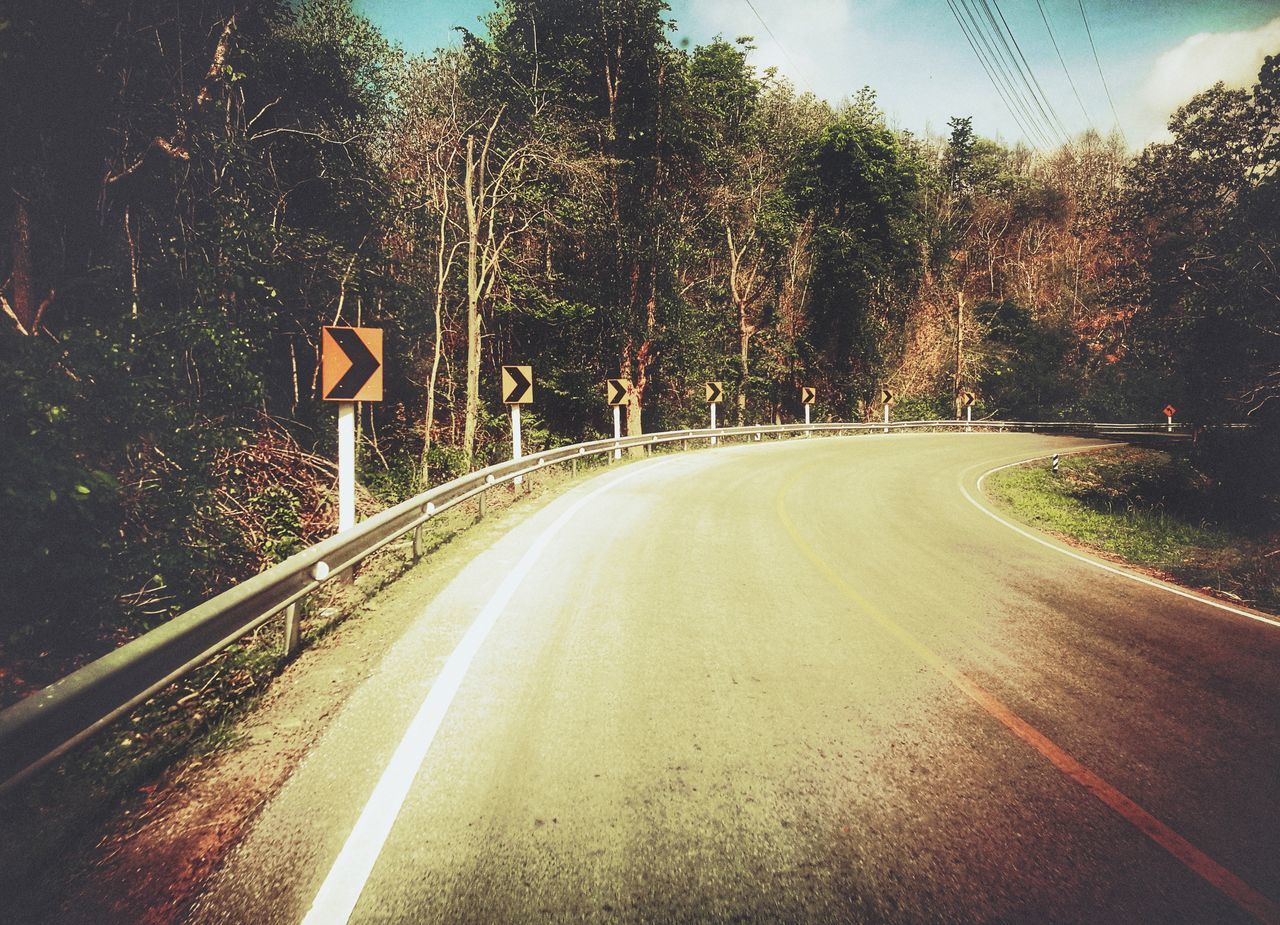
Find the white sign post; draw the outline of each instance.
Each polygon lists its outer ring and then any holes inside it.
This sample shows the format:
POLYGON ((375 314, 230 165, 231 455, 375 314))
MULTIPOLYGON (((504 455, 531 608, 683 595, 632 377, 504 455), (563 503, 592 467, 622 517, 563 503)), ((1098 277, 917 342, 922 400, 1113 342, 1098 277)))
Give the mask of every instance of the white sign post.
MULTIPOLYGON (((710 429, 714 430, 717 426, 717 403, 713 402, 710 405, 710 429)), ((711 445, 716 445, 717 441, 717 438, 713 436, 710 440, 711 445)))
POLYGON ((805 422, 804 420, 806 426, 810 425, 811 421, 811 406, 805 403, 804 408, 804 414, 805 422))
MULTIPOLYGON (((519 404, 510 404, 513 453, 512 458, 516 460, 522 458, 521 415, 519 404)), ((523 476, 516 476, 513 483, 518 487, 523 484, 523 476)))
POLYGON ((890 422, 890 407, 888 403, 883 404, 883 421, 885 425, 883 432, 887 434, 889 431, 888 425, 890 422))
MULTIPOLYGON (((616 441, 621 439, 621 406, 614 404, 613 409, 614 437, 616 441)), ((621 447, 615 449, 614 454, 614 459, 622 459, 621 447)))
POLYGON ((356 402, 352 401, 339 402, 338 415, 339 520, 338 527, 340 533, 355 526, 355 426, 356 402))

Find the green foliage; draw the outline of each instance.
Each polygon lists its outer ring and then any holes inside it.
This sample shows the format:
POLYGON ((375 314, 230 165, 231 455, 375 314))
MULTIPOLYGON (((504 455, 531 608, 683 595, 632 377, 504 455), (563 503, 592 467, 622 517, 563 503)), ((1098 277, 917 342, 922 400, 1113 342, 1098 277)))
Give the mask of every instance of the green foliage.
POLYGON ((991 494, 1022 520, 1115 554, 1133 562, 1157 568, 1192 586, 1216 589, 1266 608, 1280 607, 1280 564, 1265 561, 1267 536, 1236 528, 1236 520, 1214 520, 1212 479, 1189 459, 1157 451, 1132 448, 1094 455, 1062 457, 1060 474, 1055 477, 1043 461, 997 473, 985 482, 991 494))

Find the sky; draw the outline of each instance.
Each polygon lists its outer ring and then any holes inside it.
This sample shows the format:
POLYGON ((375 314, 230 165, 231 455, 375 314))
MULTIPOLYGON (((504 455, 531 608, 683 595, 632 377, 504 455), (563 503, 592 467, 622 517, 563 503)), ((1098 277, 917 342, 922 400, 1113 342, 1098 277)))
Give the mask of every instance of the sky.
MULTIPOLYGON (((774 67, 798 87, 835 103, 870 85, 893 126, 917 133, 947 134, 949 117, 970 116, 979 135, 1046 148, 1054 130, 1030 128, 1030 122, 1054 122, 1072 136, 1091 126, 1106 134, 1118 123, 1131 148, 1167 138, 1168 115, 1198 92, 1221 79, 1231 86, 1251 86, 1265 55, 1280 53, 1280 0, 986 0, 994 18, 1003 17, 1028 70, 1043 91, 1045 113, 1012 115, 979 62, 947 0, 671 0, 672 41, 692 47, 717 37, 753 36, 752 63, 759 68, 774 67), (1091 49, 1085 16, 1098 54, 1091 49)), ((482 31, 480 18, 494 7, 494 0, 355 0, 355 7, 411 53, 457 44, 456 25, 482 31)), ((962 11, 967 4, 982 16, 981 0, 949 0, 962 11)), ((1022 89, 1028 108, 1032 90, 1022 89)))

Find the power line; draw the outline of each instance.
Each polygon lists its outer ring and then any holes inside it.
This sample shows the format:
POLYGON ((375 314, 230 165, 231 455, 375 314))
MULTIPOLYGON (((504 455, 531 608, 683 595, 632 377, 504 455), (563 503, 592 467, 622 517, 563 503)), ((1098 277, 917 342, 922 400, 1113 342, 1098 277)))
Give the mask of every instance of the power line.
MULTIPOLYGON (((1001 22, 1023 66, 1024 83, 1028 76, 1034 85, 1032 97, 1043 115, 1047 109, 1047 117, 1061 134, 1063 142, 1068 140, 1070 134, 1065 127, 1026 58, 1001 9, 998 0, 990 0, 999 16, 1001 22)), ((982 0, 983 4, 987 6, 987 0, 982 0)))
POLYGON ((1032 104, 1027 101, 1025 93, 1019 88, 1012 72, 1017 69, 1016 62, 1011 60, 1008 54, 1002 55, 998 42, 989 27, 984 27, 982 17, 976 10, 977 0, 959 0, 960 8, 964 10, 974 35, 985 50, 994 70, 1001 76, 1004 88, 1021 112, 1032 132, 1047 147, 1053 147, 1052 128, 1042 116, 1038 116, 1032 104))
POLYGON ((1042 0, 1036 0, 1041 16, 1070 86, 1085 119, 1090 126, 1095 128, 1080 95, 1062 54, 1042 0))
POLYGON ((1112 96, 1104 74, 1092 35, 1087 16, 1082 0, 1077 0, 1078 5, 1095 61, 1116 125, 1120 132, 1122 139, 1127 147, 1127 139, 1114 104, 1112 96))
POLYGON ((772 31, 754 5, 751 0, 744 0, 769 36, 774 42, 787 60, 795 70, 797 76, 810 92, 816 94, 815 90, 806 78, 802 70, 791 56, 785 47, 772 31))
POLYGON ((965 22, 962 18, 956 0, 946 0, 967 41, 996 91, 1033 149, 1039 151, 1034 133, 1020 115, 1011 96, 997 77, 992 65, 983 54, 965 22))

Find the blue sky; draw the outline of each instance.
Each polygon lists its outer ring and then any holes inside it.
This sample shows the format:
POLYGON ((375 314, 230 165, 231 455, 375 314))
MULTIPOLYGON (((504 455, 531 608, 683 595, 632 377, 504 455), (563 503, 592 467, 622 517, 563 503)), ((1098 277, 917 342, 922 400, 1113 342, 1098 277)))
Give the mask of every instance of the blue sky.
MULTIPOLYGON (((949 116, 971 115, 978 133, 1012 142, 1026 137, 978 63, 945 0, 711 0, 670 0, 675 42, 703 43, 714 37, 755 36, 753 64, 776 68, 799 86, 835 103, 864 85, 872 86, 894 126, 917 132, 945 133, 949 116)), ((1266 53, 1280 53, 1280 0, 1082 0, 1125 137, 1133 147, 1161 138, 1168 115, 1191 95, 1220 79, 1238 87, 1250 83, 1266 53)), ((1080 100, 1076 99, 1034 0, 998 0, 998 7, 1059 120, 1072 134, 1091 124, 1105 132, 1115 124, 1088 41, 1077 0, 1041 0, 1080 100)), ((494 7, 493 0, 355 0, 356 7, 408 50, 421 53, 456 43, 455 25, 481 29, 479 18, 494 7)))

